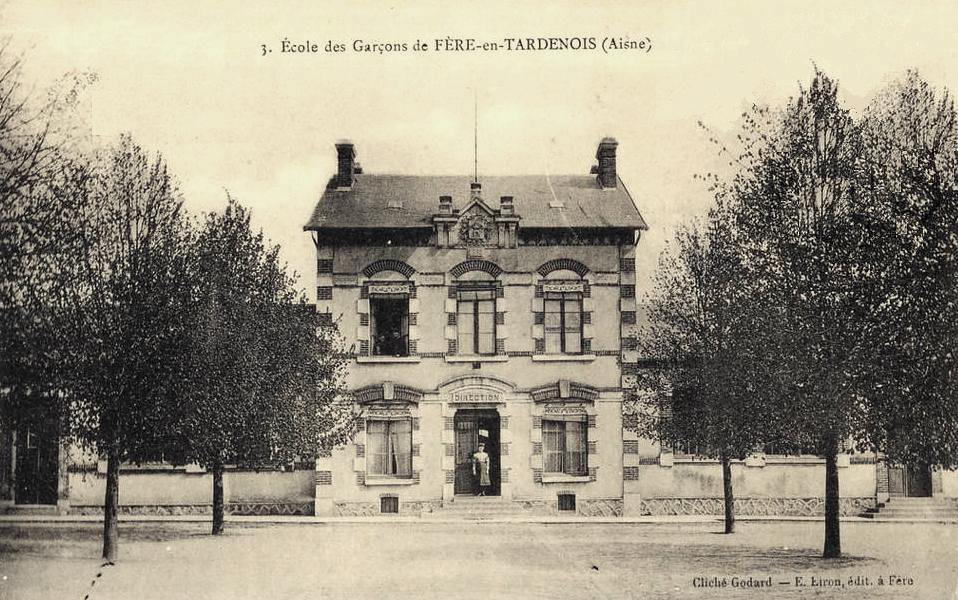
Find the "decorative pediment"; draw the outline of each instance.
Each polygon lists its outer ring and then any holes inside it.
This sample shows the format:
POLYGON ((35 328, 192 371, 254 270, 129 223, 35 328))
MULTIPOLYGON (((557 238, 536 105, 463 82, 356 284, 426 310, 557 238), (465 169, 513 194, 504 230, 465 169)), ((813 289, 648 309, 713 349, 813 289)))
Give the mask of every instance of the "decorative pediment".
POLYGON ((439 393, 455 402, 475 402, 479 403, 490 402, 502 402, 506 397, 514 392, 515 386, 507 381, 491 376, 485 376, 465 375, 449 380, 439 386, 439 393))
POLYGON ((473 201, 467 210, 462 213, 454 229, 460 245, 468 247, 498 247, 498 240, 493 215, 486 205, 480 201, 473 201))
POLYGON ((358 389, 353 392, 353 396, 358 404, 365 405, 387 403, 400 405, 404 403, 411 404, 418 404, 422 398, 423 392, 415 388, 391 382, 382 382, 384 383, 364 387, 358 389))
POLYGON ((515 212, 512 196, 501 196, 499 210, 491 208, 482 198, 480 183, 471 183, 470 200, 461 210, 452 208, 452 196, 439 196, 439 211, 432 216, 437 248, 462 247, 471 249, 490 248, 517 248, 517 232, 520 218, 515 212))
POLYGON ((534 402, 538 403, 545 402, 594 402, 599 393, 597 389, 587 385, 567 380, 560 380, 554 384, 534 389, 530 392, 534 402))

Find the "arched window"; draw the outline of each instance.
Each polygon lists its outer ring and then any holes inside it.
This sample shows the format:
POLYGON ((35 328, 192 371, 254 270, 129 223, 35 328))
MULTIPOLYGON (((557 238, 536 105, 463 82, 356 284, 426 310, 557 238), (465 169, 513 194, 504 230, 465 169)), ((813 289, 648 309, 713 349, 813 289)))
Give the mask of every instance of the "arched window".
POLYGON ((544 350, 546 354, 583 354, 583 305, 584 283, 579 273, 568 269, 557 269, 549 272, 542 282, 544 350))
POLYGON ((502 273, 502 269, 490 261, 478 260, 471 260, 459 264, 450 271, 456 278, 455 290, 456 306, 455 322, 456 326, 456 354, 466 355, 489 356, 497 354, 497 326, 503 317, 497 317, 497 299, 500 295, 501 291, 497 277, 502 273))
POLYGON ((413 294, 413 283, 408 279, 415 271, 409 265, 397 260, 386 259, 377 261, 367 266, 362 272, 368 279, 363 285, 368 297, 369 309, 368 325, 369 329, 369 355, 376 356, 407 357, 410 353, 410 298, 413 294))

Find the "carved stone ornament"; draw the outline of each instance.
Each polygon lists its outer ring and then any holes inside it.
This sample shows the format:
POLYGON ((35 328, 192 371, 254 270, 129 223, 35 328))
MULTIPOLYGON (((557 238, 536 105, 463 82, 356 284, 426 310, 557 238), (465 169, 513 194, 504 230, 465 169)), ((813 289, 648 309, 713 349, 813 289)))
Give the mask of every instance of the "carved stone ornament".
POLYGON ((368 294, 409 294, 409 283, 370 283, 368 286, 368 294))
POLYGON ((569 416, 585 416, 587 413, 584 406, 580 404, 546 404, 544 408, 544 415, 569 416))
POLYGON ((485 246, 490 243, 490 238, 493 231, 494 224, 493 220, 490 216, 480 212, 472 212, 463 216, 459 221, 459 236, 460 242, 466 246, 479 247, 485 246))
POLYGON ((366 409, 366 418, 398 418, 411 417, 411 412, 409 407, 397 407, 373 406, 366 409))

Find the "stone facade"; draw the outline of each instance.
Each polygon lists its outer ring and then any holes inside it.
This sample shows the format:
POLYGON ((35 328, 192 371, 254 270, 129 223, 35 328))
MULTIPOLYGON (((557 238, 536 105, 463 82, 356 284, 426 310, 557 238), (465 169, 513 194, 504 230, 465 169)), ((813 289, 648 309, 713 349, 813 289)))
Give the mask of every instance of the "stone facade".
POLYGON ((539 200, 522 192, 530 187, 523 179, 499 178, 490 185, 506 195, 485 193, 486 182, 439 178, 378 179, 369 175, 338 175, 324 195, 310 224, 317 250, 317 311, 344 336, 351 351, 348 385, 363 423, 351 443, 317 462, 316 514, 352 516, 393 512, 412 514, 450 503, 459 494, 469 494, 469 457, 475 443, 483 441, 492 455, 492 492, 505 501, 558 511, 558 493, 573 495, 579 515, 623 515, 623 456, 622 435, 623 363, 636 358, 623 352, 623 337, 635 336, 635 246, 644 223, 614 173, 615 144, 607 139, 602 149, 603 179, 587 176, 576 179, 577 188, 589 188, 596 210, 619 210, 621 223, 576 227, 575 188, 539 200), (416 206, 429 206, 418 220, 431 228, 420 235, 388 227, 371 214, 365 227, 376 235, 357 234, 356 212, 374 208, 380 198, 364 193, 365 186, 375 187, 400 224, 416 206), (396 345, 384 338, 382 323, 397 321, 384 311, 398 304, 403 325, 391 337, 409 341, 396 345), (551 219, 568 227, 531 227, 551 219), (348 203, 357 207, 341 214, 336 203, 348 203), (413 197, 424 189, 436 192, 433 198, 413 197), (489 329, 484 347, 475 339, 489 329), (487 305, 471 313, 480 296, 487 305), (338 185, 352 176, 350 187, 338 185), (487 309, 487 322, 478 314, 487 309))

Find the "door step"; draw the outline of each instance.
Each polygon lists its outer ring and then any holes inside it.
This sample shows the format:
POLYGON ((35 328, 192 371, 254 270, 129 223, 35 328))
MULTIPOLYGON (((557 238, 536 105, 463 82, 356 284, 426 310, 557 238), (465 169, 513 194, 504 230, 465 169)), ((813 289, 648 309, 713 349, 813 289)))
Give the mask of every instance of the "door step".
POLYGON ((540 515, 545 514, 545 506, 538 506, 528 507, 524 504, 496 496, 458 496, 451 501, 446 503, 439 510, 423 515, 424 518, 475 520, 485 520, 540 515))
POLYGON ((869 509, 860 516, 867 518, 878 520, 904 519, 911 520, 958 520, 958 502, 933 498, 924 498, 894 497, 887 502, 879 504, 876 508, 869 509))

